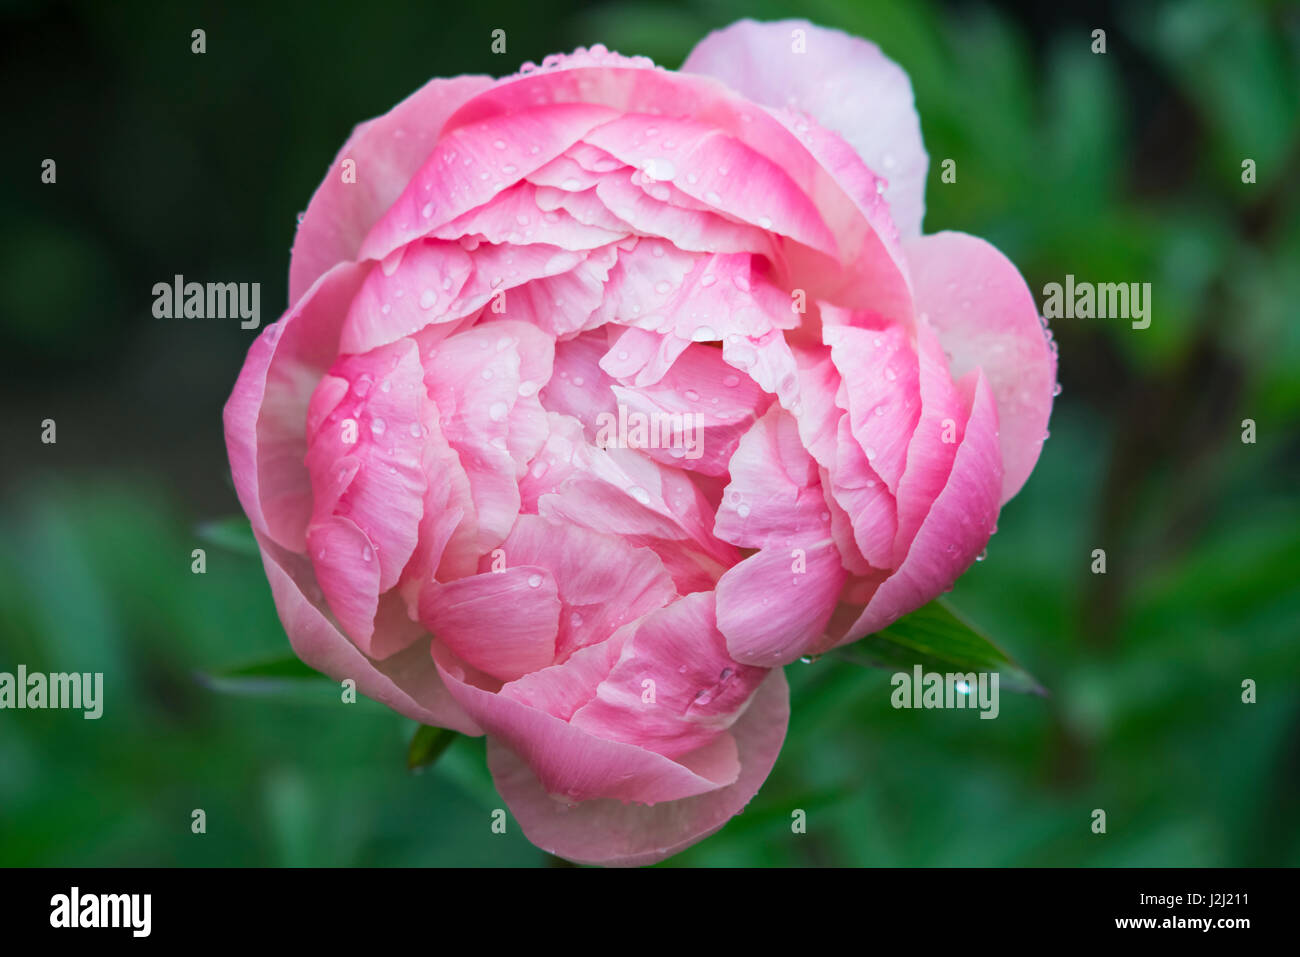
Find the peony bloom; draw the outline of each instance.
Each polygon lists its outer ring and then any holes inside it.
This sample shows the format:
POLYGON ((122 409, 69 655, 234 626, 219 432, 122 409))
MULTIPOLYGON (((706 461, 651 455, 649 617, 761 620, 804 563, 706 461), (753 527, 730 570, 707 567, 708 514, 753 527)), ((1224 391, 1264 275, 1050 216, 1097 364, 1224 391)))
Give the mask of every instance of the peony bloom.
POLYGON ((986 545, 1001 506, 1023 485, 1039 454, 1052 401, 1056 363, 1030 293, 1014 266, 986 242, 960 233, 920 235, 927 162, 907 76, 868 42, 802 22, 740 23, 706 37, 677 73, 593 47, 504 78, 439 78, 352 134, 312 200, 296 236, 290 272, 290 310, 255 341, 225 411, 226 438, 239 498, 254 527, 282 623, 302 660, 416 720, 487 737, 495 783, 527 836, 538 846, 575 861, 632 865, 657 861, 710 834, 743 809, 771 770, 786 730, 789 694, 780 666, 872 632, 945 591, 986 545))

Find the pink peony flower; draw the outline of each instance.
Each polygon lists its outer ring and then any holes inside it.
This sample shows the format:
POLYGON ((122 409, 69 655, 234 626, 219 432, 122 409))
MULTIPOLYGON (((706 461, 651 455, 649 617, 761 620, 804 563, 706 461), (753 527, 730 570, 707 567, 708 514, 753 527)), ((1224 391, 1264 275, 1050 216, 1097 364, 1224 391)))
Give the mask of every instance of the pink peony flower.
POLYGON ((1025 281, 993 246, 961 233, 920 234, 927 161, 907 76, 871 43, 802 22, 741 22, 705 38, 677 73, 593 47, 505 78, 438 79, 352 134, 307 209, 292 252, 289 311, 254 342, 224 414, 237 494, 254 527, 280 616, 295 650, 307 663, 418 721, 488 737, 488 762, 500 792, 532 842, 575 862, 653 863, 703 838, 742 810, 771 770, 786 730, 789 694, 780 666, 877 630, 946 590, 986 545, 1000 508, 1022 486, 1041 451, 1055 383, 1055 360, 1025 281))

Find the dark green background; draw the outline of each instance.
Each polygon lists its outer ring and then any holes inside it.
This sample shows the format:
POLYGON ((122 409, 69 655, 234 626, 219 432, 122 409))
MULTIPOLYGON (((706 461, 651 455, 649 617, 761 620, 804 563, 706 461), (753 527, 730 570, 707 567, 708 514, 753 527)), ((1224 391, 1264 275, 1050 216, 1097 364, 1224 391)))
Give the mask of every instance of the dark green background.
POLYGON ((283 307, 294 222, 349 130, 439 74, 513 72, 521 61, 595 42, 675 67, 704 32, 742 16, 800 15, 874 39, 911 74, 931 164, 926 230, 960 229, 990 238, 1019 265, 1034 291, 1065 278, 1153 284, 1153 324, 1140 332, 1117 320, 1057 320, 1063 386, 1043 456, 1025 490, 1006 507, 988 552, 949 597, 1052 689, 1049 699, 1003 695, 1000 719, 890 708, 888 675, 829 658, 789 668, 795 711, 774 775, 742 816, 671 864, 1068 865, 1236 865, 1300 863, 1300 652, 1300 429, 1300 17, 1294 4, 1207 2, 1032 6, 814 0, 789 5, 743 0, 602 3, 579 10, 531 0, 455 3, 314 2, 287 4, 1 4, 6 144, 0 154, 3 504, 0 508, 0 669, 104 671, 107 710, 97 723, 70 711, 0 712, 0 865, 545 864, 512 823, 505 837, 488 830, 497 799, 483 766, 482 741, 460 740, 423 776, 403 769, 412 723, 368 702, 343 706, 335 691, 246 696, 214 693, 193 676, 281 653, 287 648, 257 559, 209 545, 207 575, 189 572, 198 523, 235 514, 219 416, 252 335, 233 321, 153 319, 151 286, 172 277, 261 283, 264 324, 283 307), (1090 574, 1092 548, 1108 550, 1108 574, 1090 574), (39 183, 43 158, 58 160, 57 185, 39 183), (508 54, 492 56, 489 32, 507 30, 508 54), (57 419, 58 444, 40 444, 43 418, 57 419), (190 30, 207 30, 207 54, 190 54, 190 30), (207 834, 190 833, 191 808, 206 809, 207 834), (791 834, 792 809, 807 810, 808 834, 791 834), (939 163, 957 159, 957 183, 940 183, 939 163), (1242 158, 1257 161, 1258 183, 1241 183, 1242 158), (1244 678, 1258 682, 1258 704, 1240 702, 1244 678), (1092 809, 1107 811, 1108 833, 1091 833, 1092 809), (1096 27, 1107 30, 1108 53, 1089 52, 1096 27), (1242 444, 1242 419, 1256 420, 1258 443, 1242 444))

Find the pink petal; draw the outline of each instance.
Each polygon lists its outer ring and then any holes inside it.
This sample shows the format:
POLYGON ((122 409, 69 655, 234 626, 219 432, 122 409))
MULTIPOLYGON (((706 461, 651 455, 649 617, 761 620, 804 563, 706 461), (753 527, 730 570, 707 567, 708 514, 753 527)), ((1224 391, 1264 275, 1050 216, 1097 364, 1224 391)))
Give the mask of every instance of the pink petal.
POLYGON ((943 353, 935 334, 925 323, 917 326, 921 414, 907 451, 907 465, 898 485, 897 504, 898 532, 890 567, 897 567, 903 560, 925 516, 947 482, 958 447, 963 437, 964 425, 970 413, 970 394, 964 395, 953 382, 943 353))
POLYGON ((804 655, 818 651, 823 633, 837 604, 842 586, 847 578, 834 543, 828 537, 818 538, 820 531, 803 536, 793 536, 781 545, 770 545, 726 572, 717 586, 717 612, 719 628, 726 637, 728 653, 737 661, 764 667, 780 667, 804 655))
POLYGON ((339 333, 349 304, 365 276, 366 268, 343 263, 320 278, 279 321, 267 327, 253 343, 224 411, 224 427, 233 478, 239 499, 255 530, 292 551, 303 552, 306 544, 306 528, 313 508, 309 474, 303 463, 307 451, 306 424, 312 393, 338 354, 339 333))
POLYGON ((626 229, 611 230, 583 224, 566 212, 543 209, 539 204, 539 188, 530 182, 521 182, 498 194, 485 204, 468 212, 433 232, 434 237, 454 241, 463 236, 478 236, 488 243, 521 245, 533 243, 544 243, 568 250, 590 250, 623 239, 627 233, 626 229))
POLYGON ((916 290, 918 313, 925 313, 949 356, 953 378, 963 377, 974 368, 982 369, 997 401, 1002 461, 1005 471, 1001 493, 1002 503, 1014 496, 1024 484, 1038 459, 1046 434, 1056 380, 1056 356, 1045 336, 1034 298, 1015 266, 987 241, 961 233, 945 232, 913 240, 905 247, 916 290))
MULTIPOLYGON (((946 485, 923 522, 902 565, 875 592, 870 602, 842 640, 855 640, 880 629, 943 593, 969 566, 988 541, 997 518, 1002 475, 997 433, 997 410, 987 382, 977 371, 972 409, 946 485)), ((971 388, 969 381, 964 379, 966 390, 971 388)))
POLYGON ((871 470, 880 478, 891 493, 896 492, 906 464, 907 449, 920 417, 921 401, 918 382, 918 361, 904 328, 893 324, 876 330, 842 325, 826 325, 823 329, 824 338, 831 347, 831 356, 841 375, 853 437, 860 445, 871 470))
POLYGON ((532 565, 518 565, 499 572, 487 572, 447 583, 427 582, 420 593, 419 620, 460 659, 476 669, 506 682, 548 666, 554 661, 560 606, 554 578, 546 567, 532 565))
POLYGON ((800 443, 794 417, 775 404, 743 436, 730 463, 730 480, 715 520, 714 534, 727 541, 746 547, 760 547, 773 543, 784 543, 791 537, 815 528, 829 538, 829 522, 819 484, 816 465, 800 443))
POLYGON ((571 525, 557 525, 535 515, 521 515, 501 548, 509 564, 542 565, 551 571, 562 606, 556 650, 557 660, 562 660, 574 650, 607 638, 619 627, 665 605, 677 596, 671 580, 654 551, 633 546, 623 540, 571 525))
POLYGON ((360 354, 418 332, 431 324, 446 323, 443 335, 453 331, 452 323, 462 316, 451 308, 470 276, 472 268, 470 255, 459 244, 437 241, 411 243, 372 268, 363 286, 351 304, 339 346, 343 352, 360 354))
POLYGON ((605 422, 620 438, 649 442, 655 439, 647 425, 655 423, 660 434, 656 443, 643 446, 645 454, 664 464, 716 476, 726 476, 729 462, 744 433, 772 401, 750 378, 736 374, 725 362, 721 351, 694 343, 685 350, 659 382, 639 388, 614 385, 612 391, 623 411, 611 410, 605 422), (637 436, 636 423, 643 423, 644 436, 637 436))
POLYGON ((372 657, 381 657, 371 643, 380 589, 380 570, 373 544, 364 531, 346 516, 335 515, 313 523, 307 532, 307 548, 312 558, 316 578, 331 610, 345 632, 363 652, 372 657))
POLYGON ((287 551, 259 533, 259 547, 278 613, 294 651, 305 663, 339 681, 354 680, 358 691, 407 717, 423 723, 453 729, 469 735, 483 734, 481 729, 452 698, 429 660, 426 646, 413 646, 381 663, 369 660, 331 623, 319 606, 319 591, 306 558, 287 551), (317 600, 309 600, 305 592, 318 595, 317 600))
POLYGON ((295 237, 290 271, 289 300, 295 304, 318 278, 339 263, 358 259, 363 238, 402 192, 431 151, 445 119, 469 98, 493 84, 493 78, 484 76, 463 76, 450 79, 434 79, 380 117, 358 125, 335 159, 302 218, 295 237), (343 163, 349 159, 355 162, 355 182, 344 182, 343 163))
POLYGON ((705 762, 692 761, 694 754, 675 760, 637 746, 597 737, 559 718, 504 695, 478 686, 435 640, 433 650, 435 664, 448 690, 477 724, 503 747, 513 751, 528 767, 543 795, 551 794, 574 803, 600 798, 651 804, 707 793, 734 783, 738 769, 733 762, 719 762, 712 753, 705 762))
POLYGON ((615 116, 608 108, 582 103, 538 105, 507 116, 493 117, 471 125, 459 125, 455 116, 428 157, 361 245, 361 256, 378 259, 489 201, 494 195, 558 156, 595 126, 615 116))
POLYGON ((604 739, 628 742, 673 757, 704 747, 733 724, 766 674, 763 669, 739 665, 728 655, 726 641, 717 626, 713 593, 699 591, 638 619, 623 645, 621 656, 607 678, 599 684, 595 698, 574 713, 570 723, 604 739))
POLYGON ((759 23, 746 19, 709 34, 689 55, 681 70, 715 76, 753 101, 775 108, 789 107, 804 112, 848 141, 869 167, 889 179, 886 197, 902 235, 919 236, 924 208, 924 189, 928 164, 908 75, 869 41, 800 20, 759 23), (794 52, 794 33, 797 29, 803 33, 805 52, 794 52))
MULTIPOLYGON (((837 255, 836 241, 821 218, 818 209, 788 171, 762 153, 727 135, 715 123, 656 115, 626 115, 585 135, 584 139, 659 182, 669 183, 685 194, 733 218, 785 236, 833 257, 837 255)), ((598 188, 617 182, 631 184, 630 178, 607 178, 598 188)), ((636 221, 611 204, 614 213, 629 222, 636 221)), ((679 211, 684 222, 688 210, 679 211)), ((654 233, 670 235, 655 228, 654 233)))
POLYGON ((405 339, 360 356, 345 356, 336 363, 317 394, 327 396, 325 405, 312 405, 317 428, 310 438, 305 463, 311 474, 314 497, 313 525, 337 513, 355 521, 377 553, 373 557, 381 572, 378 582, 380 592, 393 587, 416 546, 418 521, 426 488, 426 478, 423 466, 425 398, 422 370, 414 341, 405 339), (338 382, 349 383, 350 390, 338 396, 338 382), (339 483, 345 474, 348 484, 340 490, 339 483), (321 418, 330 401, 335 407, 321 418))
POLYGON ((550 797, 529 766, 507 747, 489 739, 488 760, 496 785, 530 841, 549 852, 580 863, 628 866, 651 865, 711 835, 742 810, 770 773, 785 736, 789 712, 789 691, 782 671, 772 671, 753 696, 746 712, 732 727, 740 770, 736 782, 710 793, 648 807, 611 800, 590 800, 570 807, 550 797))

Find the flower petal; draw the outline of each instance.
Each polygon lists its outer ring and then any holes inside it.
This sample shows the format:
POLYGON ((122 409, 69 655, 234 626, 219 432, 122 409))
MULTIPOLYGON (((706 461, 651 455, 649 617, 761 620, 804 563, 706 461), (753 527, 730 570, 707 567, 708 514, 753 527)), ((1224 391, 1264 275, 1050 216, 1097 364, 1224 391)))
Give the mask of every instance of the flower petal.
POLYGON ((975 368, 983 370, 997 402, 1001 452, 1004 470, 1001 503, 1015 496, 1033 470, 1046 436, 1056 380, 1056 354, 1046 338, 1034 298, 1016 267, 997 249, 982 239, 957 232, 944 232, 914 240, 905 246, 916 295, 918 313, 926 313, 950 359, 952 376, 959 379, 975 368))
POLYGON ((867 166, 890 180, 885 195, 902 236, 919 236, 924 209, 924 192, 928 163, 908 75, 872 42, 801 20, 760 23, 746 18, 708 35, 688 56, 681 70, 717 77, 751 100, 773 108, 788 107, 805 112, 823 126, 840 134, 858 153, 867 166))
POLYGON ((481 735, 482 731, 448 692, 434 668, 429 664, 427 646, 415 645, 382 663, 369 660, 332 624, 319 605, 319 589, 314 580, 309 562, 302 556, 291 553, 259 533, 258 541, 277 611, 295 653, 308 665, 339 681, 353 679, 359 692, 414 720, 472 735, 481 735), (307 592, 317 595, 316 600, 308 599, 307 592))
POLYGON ((312 198, 295 235, 290 269, 289 300, 295 304, 318 279, 338 263, 358 260, 361 241, 401 193, 432 150, 444 121, 470 97, 490 87, 496 81, 486 76, 463 76, 450 79, 434 79, 381 116, 358 125, 339 153, 312 198), (344 161, 354 162, 355 177, 344 178, 344 161))
POLYGON ((783 672, 775 669, 755 692, 745 713, 730 729, 738 750, 739 776, 732 784, 709 793, 648 807, 611 800, 589 800, 570 807, 551 798, 530 767, 506 746, 489 739, 488 761, 495 783, 530 841, 551 853, 579 863, 640 867, 660 861, 716 832, 745 807, 768 776, 784 741, 789 715, 789 691, 783 672))

